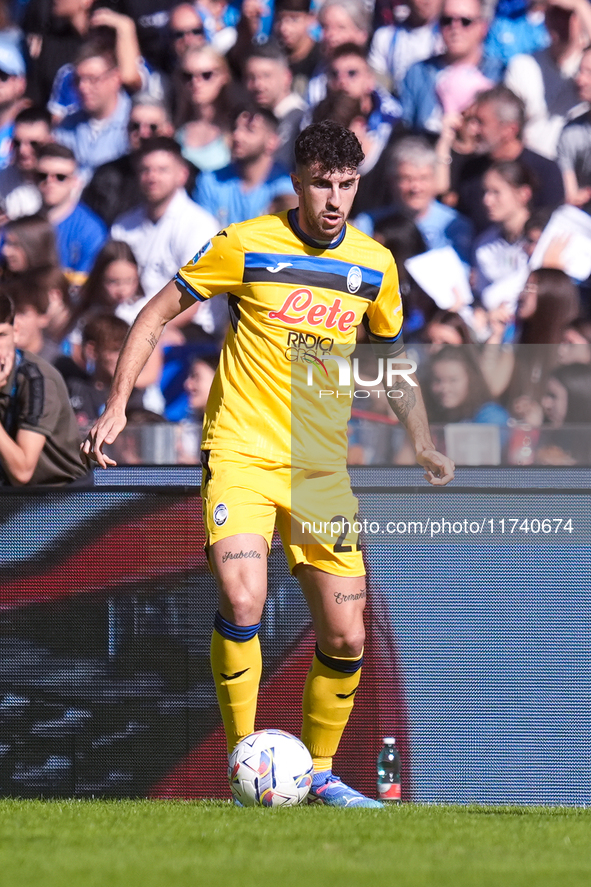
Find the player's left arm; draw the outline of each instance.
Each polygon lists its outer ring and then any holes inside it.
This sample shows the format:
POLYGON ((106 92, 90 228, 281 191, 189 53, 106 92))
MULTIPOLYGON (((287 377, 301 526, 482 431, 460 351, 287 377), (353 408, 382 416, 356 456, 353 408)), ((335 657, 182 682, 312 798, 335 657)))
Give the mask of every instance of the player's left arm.
MULTIPOLYGON (((401 370, 396 376, 397 399, 387 397, 392 410, 406 429, 414 449, 417 462, 425 469, 425 479, 433 485, 445 485, 453 479, 455 467, 451 459, 437 451, 431 437, 426 410, 418 381, 414 372, 414 365, 406 356, 401 332, 402 324, 402 308, 398 286, 398 276, 393 260, 385 272, 380 295, 369 308, 364 319, 364 324, 376 357, 383 359, 386 366, 388 360, 396 360, 396 365, 401 370)), ((384 386, 388 391, 388 373, 384 373, 384 386)))

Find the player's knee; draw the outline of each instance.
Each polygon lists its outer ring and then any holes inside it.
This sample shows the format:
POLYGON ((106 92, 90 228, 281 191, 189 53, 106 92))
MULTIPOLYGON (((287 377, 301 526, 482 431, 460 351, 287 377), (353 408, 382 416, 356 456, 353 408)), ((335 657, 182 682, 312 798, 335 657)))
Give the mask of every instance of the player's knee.
POLYGON ((354 658, 362 655, 365 639, 365 631, 362 624, 359 626, 353 626, 340 632, 330 633, 325 640, 325 644, 321 644, 321 649, 329 655, 339 658, 354 658))
POLYGON ((223 616, 237 625, 253 625, 260 621, 262 611, 264 604, 264 600, 260 600, 258 595, 253 594, 248 588, 238 588, 225 595, 225 599, 220 607, 223 616))

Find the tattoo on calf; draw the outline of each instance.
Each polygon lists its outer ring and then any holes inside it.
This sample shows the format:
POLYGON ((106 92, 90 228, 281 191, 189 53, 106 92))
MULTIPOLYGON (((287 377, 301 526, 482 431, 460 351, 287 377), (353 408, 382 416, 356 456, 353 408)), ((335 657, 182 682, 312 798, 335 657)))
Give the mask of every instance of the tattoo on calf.
POLYGON ((261 554, 254 550, 246 551, 242 551, 237 552, 233 552, 227 551, 223 553, 222 558, 222 564, 229 560, 236 559, 261 559, 261 554))

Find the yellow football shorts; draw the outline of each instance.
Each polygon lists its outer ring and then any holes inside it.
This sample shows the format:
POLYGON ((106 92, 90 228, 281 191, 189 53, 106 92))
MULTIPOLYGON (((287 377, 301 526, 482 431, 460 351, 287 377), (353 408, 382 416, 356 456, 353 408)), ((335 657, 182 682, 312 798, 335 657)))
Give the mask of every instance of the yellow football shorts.
POLYGON ((308 564, 330 574, 351 577, 366 575, 362 555, 358 541, 357 500, 352 493, 347 470, 331 472, 297 469, 257 457, 247 456, 231 451, 216 450, 202 453, 203 475, 201 488, 207 547, 229 536, 246 533, 263 536, 270 550, 275 525, 280 534, 290 570, 301 564, 308 564))

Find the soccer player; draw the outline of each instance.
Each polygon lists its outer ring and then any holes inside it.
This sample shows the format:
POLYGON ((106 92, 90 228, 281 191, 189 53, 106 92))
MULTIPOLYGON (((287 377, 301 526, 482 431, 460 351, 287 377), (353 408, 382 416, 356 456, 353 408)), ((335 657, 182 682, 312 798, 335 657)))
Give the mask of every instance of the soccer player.
MULTIPOLYGON (((131 330, 121 355, 105 411, 90 432, 82 448, 103 467, 114 464, 102 446, 113 442, 125 424, 125 406, 136 379, 166 323, 191 304, 228 291, 231 325, 211 390, 204 420, 202 491, 209 563, 220 591, 211 647, 212 668, 229 750, 253 730, 262 662, 258 635, 267 589, 267 557, 275 524, 279 529, 290 567, 301 586, 311 613, 317 645, 304 690, 302 737, 315 762, 310 798, 334 806, 381 806, 332 775, 332 759, 350 715, 361 672, 364 640, 365 570, 354 530, 356 505, 346 471, 346 430, 351 398, 337 396, 343 365, 355 346, 357 327, 362 321, 382 360, 401 356, 402 315, 396 268, 390 252, 346 223, 358 184, 357 168, 365 156, 355 135, 335 122, 325 121, 307 127, 296 140, 294 184, 299 208, 229 226, 216 236, 143 308, 131 330), (337 539, 319 525, 341 520, 343 528, 337 539), (315 373, 324 387, 320 393, 309 384, 315 373)), ((441 486, 453 478, 454 464, 434 449, 421 396, 413 377, 397 377, 393 408, 407 429, 428 482, 441 486)))

